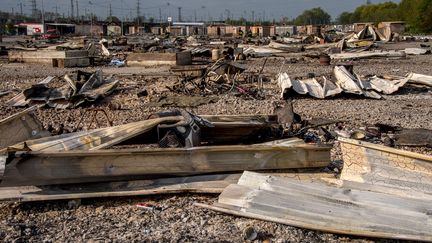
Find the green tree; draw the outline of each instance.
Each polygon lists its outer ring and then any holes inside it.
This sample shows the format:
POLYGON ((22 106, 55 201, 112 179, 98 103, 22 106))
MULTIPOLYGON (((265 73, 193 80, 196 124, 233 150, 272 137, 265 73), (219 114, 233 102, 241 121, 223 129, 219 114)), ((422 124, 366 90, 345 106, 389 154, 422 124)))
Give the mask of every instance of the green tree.
POLYGON ((361 22, 374 22, 376 23, 384 21, 391 21, 400 20, 399 12, 399 5, 395 3, 391 2, 385 2, 378 4, 371 4, 359 6, 353 13, 353 20, 361 22))
POLYGON ((309 10, 305 10, 302 14, 297 17, 294 22, 298 25, 319 24, 329 24, 331 20, 331 16, 321 8, 314 8, 309 10))
POLYGON ((342 25, 351 24, 355 22, 356 22, 355 16, 354 13, 348 12, 344 12, 340 14, 336 21, 339 24, 344 24, 342 25))
POLYGON ((418 10, 419 12, 418 23, 414 23, 418 31, 427 32, 429 33, 432 32, 432 0, 423 0, 419 3, 418 10))
POLYGON ((111 23, 120 24, 121 22, 121 21, 118 17, 114 16, 108 16, 106 20, 107 22, 111 23))

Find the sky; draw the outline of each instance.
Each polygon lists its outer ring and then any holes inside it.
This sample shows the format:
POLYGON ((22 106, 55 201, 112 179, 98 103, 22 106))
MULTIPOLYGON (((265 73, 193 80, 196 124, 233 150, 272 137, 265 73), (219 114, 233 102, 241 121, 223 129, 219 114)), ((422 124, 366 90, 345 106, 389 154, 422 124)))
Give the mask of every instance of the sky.
MULTIPOLYGON (((157 20, 161 19, 166 20, 168 16, 172 16, 175 22, 178 18, 178 8, 181 7, 182 19, 184 21, 216 20, 225 19, 228 15, 232 18, 237 19, 243 17, 249 20, 253 16, 255 20, 263 19, 268 20, 279 20, 283 17, 294 18, 303 12, 304 10, 316 7, 321 7, 335 18, 342 12, 347 11, 352 11, 359 5, 366 3, 366 0, 139 0, 141 15, 147 17, 151 17, 157 20)), ((103 18, 109 17, 109 7, 111 3, 112 15, 126 20, 137 16, 137 4, 138 0, 73 0, 75 6, 78 1, 79 15, 94 13, 103 18)), ((41 9, 43 4, 45 11, 56 12, 56 8, 59 13, 69 16, 71 9, 71 0, 36 0, 38 8, 41 9)), ((4 11, 20 13, 22 4, 22 9, 24 14, 31 14, 31 0, 0 0, 0 10, 4 11)), ((384 2, 387 0, 372 0, 372 3, 384 2)), ((393 2, 399 2, 399 0, 393 0, 393 2)))

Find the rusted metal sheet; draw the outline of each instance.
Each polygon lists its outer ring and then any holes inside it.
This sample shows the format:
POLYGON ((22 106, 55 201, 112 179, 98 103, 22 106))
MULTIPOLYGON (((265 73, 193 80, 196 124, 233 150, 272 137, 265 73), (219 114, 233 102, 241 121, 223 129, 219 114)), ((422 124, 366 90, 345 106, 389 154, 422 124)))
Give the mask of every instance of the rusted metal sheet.
POLYGON ((432 156, 424 155, 401 150, 351 139, 339 138, 343 155, 344 165, 341 176, 342 180, 350 181, 402 189, 411 190, 432 194, 432 156))
POLYGON ((62 184, 69 183, 78 183, 113 180, 128 177, 169 176, 179 176, 251 170, 263 170, 325 167, 330 161, 330 150, 332 146, 322 145, 299 144, 297 139, 290 139, 277 144, 267 144, 220 146, 208 146, 188 148, 148 149, 131 149, 87 151, 47 152, 20 152, 9 154, 8 161, 12 161, 6 164, 4 175, 0 177, 2 179, 1 186, 62 184))
POLYGON ((36 117, 34 113, 36 107, 33 107, 6 118, 0 121, 0 149, 5 148, 11 145, 31 139, 39 138, 48 136, 51 134, 44 130, 43 126, 39 120, 36 117))

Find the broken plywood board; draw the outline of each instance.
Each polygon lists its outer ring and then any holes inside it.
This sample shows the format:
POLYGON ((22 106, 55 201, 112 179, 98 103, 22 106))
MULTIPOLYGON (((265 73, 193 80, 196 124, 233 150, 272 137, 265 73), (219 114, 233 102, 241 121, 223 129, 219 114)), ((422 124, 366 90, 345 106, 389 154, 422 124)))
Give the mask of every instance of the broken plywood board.
POLYGON ((85 57, 83 58, 56 58, 52 59, 52 66, 55 67, 62 68, 81 67, 86 67, 90 66, 90 59, 89 57, 85 57))
POLYGON ((8 52, 9 62, 13 62, 36 63, 41 63, 52 64, 53 59, 60 59, 81 58, 88 58, 88 52, 80 50, 62 51, 50 51, 46 50, 30 51, 12 51, 14 50, 8 52))
POLYGON ((424 155, 383 146, 351 139, 339 138, 341 146, 344 163, 344 167, 341 176, 342 180, 350 181, 402 189, 418 191, 425 193, 432 194, 432 156, 424 155))
POLYGON ((432 130, 417 128, 419 129, 402 129, 401 131, 397 131, 394 137, 395 143, 398 146, 415 146, 432 147, 432 130))
POLYGON ((218 202, 212 206, 201 204, 196 205, 223 213, 286 224, 292 226, 333 233, 385 238, 412 240, 432 241, 432 234, 430 230, 432 226, 430 200, 424 200, 364 190, 339 188, 319 182, 310 182, 300 181, 274 176, 265 176, 257 173, 245 172, 237 184, 229 185, 220 196, 218 202))
MULTIPOLYGON (((231 184, 237 183, 242 174, 215 174, 213 175, 208 175, 185 177, 163 178, 127 181, 105 182, 81 184, 46 186, 40 186, 8 187, 0 188, 0 201, 20 201, 24 202, 33 201, 62 200, 89 198, 111 197, 138 196, 177 193, 221 193, 225 188, 231 184)), ((286 172, 270 173, 264 173, 267 175, 276 175, 303 181, 310 181, 322 178, 335 179, 334 174, 326 173, 315 173, 308 170, 291 170, 286 172)))
POLYGON ((431 53, 431 49, 429 48, 407 48, 403 51, 408 55, 422 55, 429 54, 431 53))
POLYGON ((185 51, 187 52, 169 53, 130 53, 127 58, 127 65, 133 67, 145 66, 166 65, 176 66, 191 65, 192 63, 192 59, 191 52, 185 51))
POLYGON ((11 145, 31 139, 34 139, 43 137, 50 136, 50 133, 45 131, 41 123, 36 117, 34 113, 37 107, 32 107, 4 119, 0 121, 0 149, 5 148, 11 145))
POLYGON ((425 75, 414 73, 410 73, 410 78, 409 83, 419 84, 426 85, 432 87, 432 76, 425 75))
POLYGON ((234 172, 248 170, 264 170, 325 167, 330 163, 330 151, 333 146, 323 145, 312 145, 303 143, 299 144, 298 139, 288 139, 279 144, 267 144, 220 146, 208 146, 188 148, 160 148, 86 151, 48 152, 19 152, 12 154, 0 156, 0 165, 7 159, 12 162, 5 165, 4 175, 0 175, 2 180, 0 186, 42 185, 107 181, 123 177, 137 177, 161 175, 168 176, 181 176, 213 173, 234 172))
POLYGON ((406 56, 405 52, 401 51, 362 51, 364 52, 356 53, 344 53, 330 54, 330 58, 334 60, 354 59, 373 58, 401 58, 406 57, 406 56))

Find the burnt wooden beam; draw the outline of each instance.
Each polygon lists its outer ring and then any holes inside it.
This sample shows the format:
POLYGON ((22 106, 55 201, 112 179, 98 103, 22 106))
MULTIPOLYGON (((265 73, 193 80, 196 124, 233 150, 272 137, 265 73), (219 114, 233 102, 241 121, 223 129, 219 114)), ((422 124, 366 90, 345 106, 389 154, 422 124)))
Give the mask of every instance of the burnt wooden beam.
POLYGON ((121 178, 130 178, 156 176, 181 176, 228 172, 240 172, 246 170, 263 170, 325 167, 330 161, 330 155, 331 145, 316 145, 304 144, 302 140, 296 139, 289 139, 273 143, 250 145, 218 146, 209 146, 189 148, 150 149, 78 151, 48 152, 18 152, 2 156, 5 168, 0 186, 42 185, 107 181, 112 181, 121 178))

